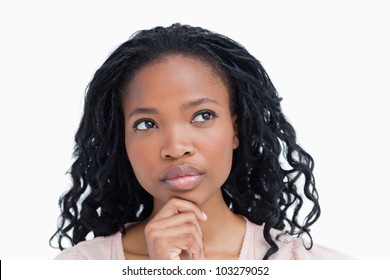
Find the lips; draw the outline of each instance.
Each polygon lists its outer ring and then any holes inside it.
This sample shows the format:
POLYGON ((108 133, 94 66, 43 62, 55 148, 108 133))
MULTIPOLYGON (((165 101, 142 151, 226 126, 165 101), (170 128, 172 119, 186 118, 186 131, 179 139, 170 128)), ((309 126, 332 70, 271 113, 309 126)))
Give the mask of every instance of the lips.
POLYGON ((194 188, 199 184, 203 177, 203 172, 191 166, 187 165, 183 165, 181 166, 173 167, 166 172, 163 176, 161 180, 168 188, 175 190, 189 190, 194 188))

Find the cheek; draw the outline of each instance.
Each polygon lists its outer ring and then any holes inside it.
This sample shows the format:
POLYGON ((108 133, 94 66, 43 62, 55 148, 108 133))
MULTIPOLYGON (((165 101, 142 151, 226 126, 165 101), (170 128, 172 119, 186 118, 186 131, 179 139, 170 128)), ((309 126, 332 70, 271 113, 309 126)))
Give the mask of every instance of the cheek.
POLYGON ((208 156, 210 161, 214 161, 220 163, 217 165, 226 164, 231 165, 233 149, 233 130, 229 127, 223 127, 217 131, 213 131, 209 137, 203 138, 204 140, 202 142, 204 154, 208 156))
POLYGON ((134 171, 137 178, 138 180, 143 170, 145 170, 145 164, 150 163, 151 163, 151 158, 153 151, 152 152, 153 145, 149 147, 145 141, 126 140, 126 149, 128 158, 132 166, 134 171))

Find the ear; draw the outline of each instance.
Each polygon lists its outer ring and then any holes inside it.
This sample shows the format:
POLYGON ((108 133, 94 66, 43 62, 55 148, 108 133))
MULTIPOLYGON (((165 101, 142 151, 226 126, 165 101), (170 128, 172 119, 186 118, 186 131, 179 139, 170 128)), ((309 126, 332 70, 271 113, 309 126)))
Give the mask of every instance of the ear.
POLYGON ((235 149, 239 146, 238 129, 237 115, 236 114, 232 116, 233 132, 234 133, 233 136, 233 149, 235 149))

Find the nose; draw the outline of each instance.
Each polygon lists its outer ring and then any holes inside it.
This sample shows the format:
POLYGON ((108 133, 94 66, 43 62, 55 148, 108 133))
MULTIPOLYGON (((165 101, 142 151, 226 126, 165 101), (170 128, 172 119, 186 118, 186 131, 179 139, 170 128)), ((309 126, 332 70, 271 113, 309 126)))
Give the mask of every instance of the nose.
POLYGON ((167 130, 162 136, 161 157, 163 159, 177 159, 188 156, 192 155, 194 152, 194 148, 192 144, 190 133, 184 129, 179 127, 167 130))

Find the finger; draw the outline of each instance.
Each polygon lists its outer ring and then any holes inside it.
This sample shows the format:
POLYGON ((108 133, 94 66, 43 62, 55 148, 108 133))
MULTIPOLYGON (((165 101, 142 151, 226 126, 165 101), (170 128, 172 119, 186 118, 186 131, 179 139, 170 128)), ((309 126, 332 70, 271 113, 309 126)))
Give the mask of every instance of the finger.
POLYGON ((195 236, 191 235, 181 235, 179 238, 175 238, 173 241, 175 247, 181 250, 180 256, 179 254, 180 259, 192 259, 194 260, 205 259, 205 253, 204 246, 203 242, 200 242, 195 236))
POLYGON ((179 213, 188 212, 193 212, 201 222, 207 220, 207 215, 195 204, 189 201, 177 198, 172 198, 166 203, 156 215, 153 219, 157 220, 169 217, 175 215, 179 213))
POLYGON ((181 253, 179 255, 180 260, 192 260, 194 259, 192 254, 189 250, 185 249, 186 250, 181 250, 181 253))
POLYGON ((166 228, 156 229, 151 230, 146 232, 146 239, 151 241, 154 244, 164 245, 164 240, 168 240, 170 241, 165 243, 169 244, 174 244, 178 247, 179 242, 183 236, 187 237, 192 236, 193 240, 199 244, 203 244, 203 238, 195 224, 188 223, 184 224, 178 226, 166 228), (175 238, 178 242, 175 244, 175 238))
POLYGON ((205 257, 203 238, 199 233, 196 226, 193 224, 184 224, 179 226, 151 231, 146 233, 146 238, 149 254, 152 259, 165 259, 163 258, 173 259, 178 258, 182 251, 183 250, 187 250, 190 252, 194 259, 199 259, 205 257))
POLYGON ((194 224, 196 227, 201 237, 203 237, 202 231, 200 226, 199 221, 196 216, 193 212, 183 212, 185 213, 176 214, 176 215, 158 220, 151 220, 145 228, 145 232, 150 231, 171 228, 180 226, 184 224, 194 224))

